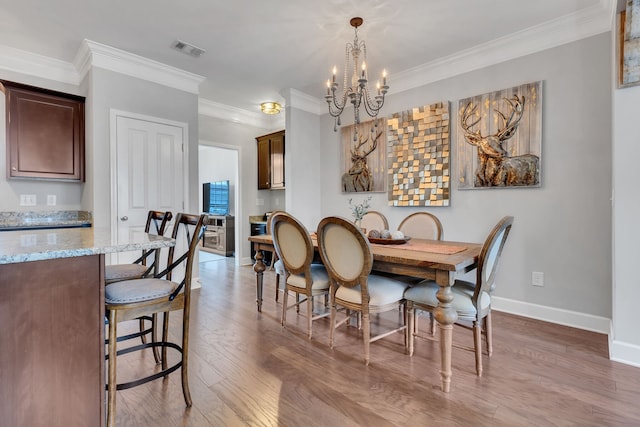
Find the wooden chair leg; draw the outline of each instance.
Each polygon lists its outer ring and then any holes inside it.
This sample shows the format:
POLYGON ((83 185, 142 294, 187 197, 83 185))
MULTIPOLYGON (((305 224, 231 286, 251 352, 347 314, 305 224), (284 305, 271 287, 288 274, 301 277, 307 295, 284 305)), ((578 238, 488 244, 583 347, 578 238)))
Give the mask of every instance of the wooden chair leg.
POLYGON ((313 297, 311 296, 307 296, 307 318, 308 338, 311 339, 312 337, 312 329, 313 307, 313 297))
POLYGON ((336 318, 336 309, 335 304, 332 304, 330 310, 330 323, 329 340, 329 344, 331 349, 333 349, 334 345, 334 334, 336 318))
POLYGON ((492 328, 491 313, 489 312, 485 318, 484 321, 485 325, 486 343, 486 347, 488 355, 490 358, 492 355, 492 328))
POLYGON ((414 349, 414 344, 415 324, 416 326, 415 317, 415 310, 412 304, 408 304, 407 310, 408 336, 408 353, 410 357, 413 355, 414 349))
POLYGON ((192 407, 192 401, 188 381, 188 359, 189 351, 188 353, 189 343, 189 323, 190 311, 186 307, 183 315, 182 340, 182 356, 181 379, 184 399, 187 407, 192 407))
POLYGON ((116 310, 113 309, 109 311, 109 329, 108 360, 107 391, 108 395, 107 410, 107 427, 115 427, 116 411, 116 392, 117 382, 116 378, 117 338, 116 315, 116 310))
POLYGON ((285 327, 286 321, 286 314, 288 307, 288 291, 285 286, 283 296, 282 311, 281 322, 281 326, 285 327))
POLYGON ((278 302, 280 289, 279 288, 280 276, 281 275, 276 273, 275 288, 275 301, 278 302))
POLYGON ((476 364, 476 370, 478 377, 482 376, 482 342, 481 338, 482 332, 481 321, 474 321, 473 325, 474 341, 475 356, 476 364))
MULTIPOLYGON (((363 333, 364 346, 365 360, 365 365, 369 365, 370 359, 370 321, 369 314, 367 313, 362 315, 363 333)), ((362 314, 361 312, 358 314, 362 314)))
MULTIPOLYGON (((163 323, 162 342, 168 342, 168 332, 169 316, 169 312, 164 312, 163 317, 163 323)), ((163 345, 162 349, 162 353, 161 360, 162 370, 167 370, 167 347, 163 345)), ((165 379, 168 378, 168 374, 164 376, 165 379)))
MULTIPOLYGON (((158 313, 153 313, 152 316, 152 325, 151 338, 152 342, 157 342, 157 338, 158 318, 158 313)), ((158 364, 161 362, 160 355, 160 351, 158 347, 153 347, 153 351, 155 363, 158 364)))
POLYGON ((430 313, 430 319, 431 335, 434 336, 436 335, 437 326, 437 322, 433 313, 430 313))

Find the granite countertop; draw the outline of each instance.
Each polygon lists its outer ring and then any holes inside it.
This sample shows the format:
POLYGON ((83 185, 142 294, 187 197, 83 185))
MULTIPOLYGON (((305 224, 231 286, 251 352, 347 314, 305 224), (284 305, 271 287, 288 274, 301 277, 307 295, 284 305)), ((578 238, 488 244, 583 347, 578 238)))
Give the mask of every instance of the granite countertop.
POLYGON ((37 211, 35 212, 0 212, 0 231, 18 229, 28 229, 74 227, 90 227, 92 224, 92 216, 91 212, 83 211, 37 211))
POLYGON ((125 241, 112 238, 110 230, 106 229, 86 228, 64 228, 60 229, 7 231, 0 234, 0 264, 7 264, 23 262, 101 254, 167 247, 175 246, 175 240, 171 238, 152 235, 142 232, 133 232, 130 238, 125 241))

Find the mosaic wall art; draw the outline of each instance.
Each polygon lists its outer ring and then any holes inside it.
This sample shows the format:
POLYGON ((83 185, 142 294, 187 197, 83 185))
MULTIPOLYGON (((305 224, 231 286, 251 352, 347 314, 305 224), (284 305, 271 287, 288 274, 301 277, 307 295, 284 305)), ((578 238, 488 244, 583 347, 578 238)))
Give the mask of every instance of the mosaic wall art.
POLYGON ((346 126, 341 129, 341 135, 343 147, 343 174, 341 180, 342 192, 386 192, 386 160, 385 156, 386 138, 386 119, 378 119, 356 125, 346 126), (357 125, 357 134, 355 131, 357 125))
POLYGON ((449 206, 450 194, 450 171, 449 102, 438 102, 430 105, 392 114, 387 120, 388 198, 390 206, 449 206))
POLYGON ((457 150, 458 164, 457 177, 459 189, 505 188, 540 187, 541 144, 542 138, 542 82, 540 81, 460 100, 457 121, 457 150))

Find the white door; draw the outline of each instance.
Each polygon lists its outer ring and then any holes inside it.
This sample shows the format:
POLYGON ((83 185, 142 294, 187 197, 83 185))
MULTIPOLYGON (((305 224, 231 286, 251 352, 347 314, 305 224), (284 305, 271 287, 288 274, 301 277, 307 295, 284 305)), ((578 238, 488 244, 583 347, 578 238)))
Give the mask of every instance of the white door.
MULTIPOLYGON (((116 152, 117 222, 117 234, 119 238, 125 238, 133 231, 144 230, 148 212, 150 210, 171 211, 175 215, 185 209, 184 147, 185 129, 180 126, 157 121, 116 115, 115 119, 116 131, 116 152)), ((117 263, 131 263, 140 253, 119 253, 117 263)), ((171 233, 170 226, 165 233, 171 233)))

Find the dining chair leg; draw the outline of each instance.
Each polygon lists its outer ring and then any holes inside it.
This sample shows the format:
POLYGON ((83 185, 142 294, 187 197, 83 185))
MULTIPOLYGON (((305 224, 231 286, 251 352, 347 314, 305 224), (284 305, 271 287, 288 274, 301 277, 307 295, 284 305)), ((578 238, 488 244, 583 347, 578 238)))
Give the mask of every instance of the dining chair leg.
POLYGON ((285 327, 286 322, 286 314, 288 307, 288 291, 285 286, 283 297, 282 307, 281 326, 285 327))
MULTIPOLYGON (((152 315, 151 338, 152 342, 157 342, 157 338, 158 318, 158 313, 153 313, 152 315)), ((153 347, 153 351, 155 363, 158 364, 161 362, 160 355, 160 351, 158 347, 153 347)))
POLYGON ((369 366, 370 358, 370 320, 369 313, 362 314, 362 312, 358 313, 363 315, 362 316, 363 331, 364 349, 365 357, 365 365, 369 366))
POLYGON ((311 339, 312 337, 312 329, 313 307, 313 297, 311 296, 307 296, 307 320, 308 338, 311 339))
POLYGON ((476 368, 477 376, 482 376, 482 343, 481 339, 482 333, 481 321, 474 321, 473 326, 474 340, 474 344, 476 364, 476 368))
POLYGON ((109 311, 109 325, 108 362, 107 387, 108 400, 107 405, 107 427, 115 427, 116 401, 116 389, 117 385, 116 374, 117 343, 116 310, 113 309, 109 311))
POLYGON ((408 351, 410 358, 413 354, 414 348, 415 321, 415 310, 413 304, 409 303, 407 311, 408 313, 408 351))
POLYGON ((485 325, 486 345, 488 356, 491 357, 492 355, 492 328, 491 313, 489 312, 485 318, 484 321, 485 325))
MULTIPOLYGON (((162 342, 168 342, 168 334, 169 316, 169 312, 163 312, 163 323, 162 342)), ((167 346, 162 346, 162 355, 161 360, 162 370, 166 370, 168 365, 167 364, 167 346)), ((168 378, 168 372, 164 377, 165 379, 168 378)))
POLYGON ((275 300, 277 303, 279 299, 280 287, 279 289, 280 274, 277 274, 276 272, 275 289, 275 300))
POLYGON ((330 310, 330 323, 329 340, 329 344, 331 349, 333 349, 334 345, 334 334, 336 318, 336 309, 335 304, 332 303, 330 310))
POLYGON ((433 313, 430 313, 430 319, 431 335, 434 336, 436 335, 437 329, 437 322, 433 313))
POLYGON ((185 307, 183 316, 182 335, 182 355, 181 378, 184 399, 187 407, 191 407, 193 405, 188 382, 188 359, 189 337, 189 330, 190 310, 185 307))

